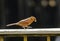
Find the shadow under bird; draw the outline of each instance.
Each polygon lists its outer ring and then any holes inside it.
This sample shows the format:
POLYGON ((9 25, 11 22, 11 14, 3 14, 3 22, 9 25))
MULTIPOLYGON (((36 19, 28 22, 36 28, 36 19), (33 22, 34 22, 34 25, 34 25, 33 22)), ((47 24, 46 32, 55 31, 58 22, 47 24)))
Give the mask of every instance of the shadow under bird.
POLYGON ((31 16, 27 18, 19 21, 18 22, 6 25, 7 26, 17 25, 20 26, 25 29, 25 28, 29 28, 29 27, 32 23, 37 21, 36 17, 32 16, 31 16))

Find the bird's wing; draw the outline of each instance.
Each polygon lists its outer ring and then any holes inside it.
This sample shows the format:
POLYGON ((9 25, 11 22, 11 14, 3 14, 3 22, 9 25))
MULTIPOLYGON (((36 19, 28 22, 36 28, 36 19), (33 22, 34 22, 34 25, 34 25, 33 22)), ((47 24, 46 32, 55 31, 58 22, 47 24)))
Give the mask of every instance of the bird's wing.
POLYGON ((24 19, 18 22, 29 22, 30 18, 26 18, 28 19, 24 19))

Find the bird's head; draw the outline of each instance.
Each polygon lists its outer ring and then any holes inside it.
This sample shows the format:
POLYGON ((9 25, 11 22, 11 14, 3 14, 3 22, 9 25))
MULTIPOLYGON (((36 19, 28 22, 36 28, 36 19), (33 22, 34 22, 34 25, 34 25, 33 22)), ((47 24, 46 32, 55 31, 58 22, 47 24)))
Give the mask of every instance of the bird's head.
POLYGON ((37 21, 36 17, 32 16, 31 15, 31 19, 35 22, 37 22, 37 21))

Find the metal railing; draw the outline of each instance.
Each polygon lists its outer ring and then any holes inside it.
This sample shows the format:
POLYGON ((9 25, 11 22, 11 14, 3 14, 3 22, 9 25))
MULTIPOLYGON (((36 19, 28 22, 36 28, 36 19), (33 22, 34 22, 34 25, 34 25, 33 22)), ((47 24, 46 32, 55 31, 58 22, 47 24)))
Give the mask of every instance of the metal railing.
POLYGON ((46 28, 48 29, 0 29, 0 41, 4 41, 4 37, 6 36, 7 37, 16 37, 20 36, 24 37, 24 41, 28 41, 27 38, 29 36, 46 36, 47 37, 47 41, 51 41, 50 36, 57 36, 55 35, 60 34, 60 28, 48 28, 50 29, 46 28))

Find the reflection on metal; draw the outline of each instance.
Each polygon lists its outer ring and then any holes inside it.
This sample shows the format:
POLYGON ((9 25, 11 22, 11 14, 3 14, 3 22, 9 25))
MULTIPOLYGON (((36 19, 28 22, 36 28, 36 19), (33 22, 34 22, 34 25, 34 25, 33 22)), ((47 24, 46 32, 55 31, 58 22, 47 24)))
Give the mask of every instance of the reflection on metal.
POLYGON ((4 40, 2 36, 0 36, 0 41, 4 41, 4 40))
POLYGON ((39 28, 41 29, 0 29, 0 34, 60 34, 60 28, 51 28, 43 29, 39 28))
POLYGON ((24 41, 27 41, 27 35, 24 35, 24 41))
POLYGON ((50 36, 47 36, 47 41, 50 41, 50 36))
POLYGON ((52 36, 56 36, 56 34, 59 34, 60 36, 60 28, 48 28, 50 29, 46 28, 48 29, 0 29, 0 35, 3 35, 0 37, 0 41, 4 41, 3 37, 5 36, 8 37, 6 36, 10 37, 8 36, 12 37, 16 37, 14 36, 18 37, 21 36, 19 37, 24 37, 24 41, 27 41, 27 38, 28 36, 37 37, 43 36, 44 38, 46 36, 47 37, 47 41, 51 41, 50 38, 51 34, 52 36))

